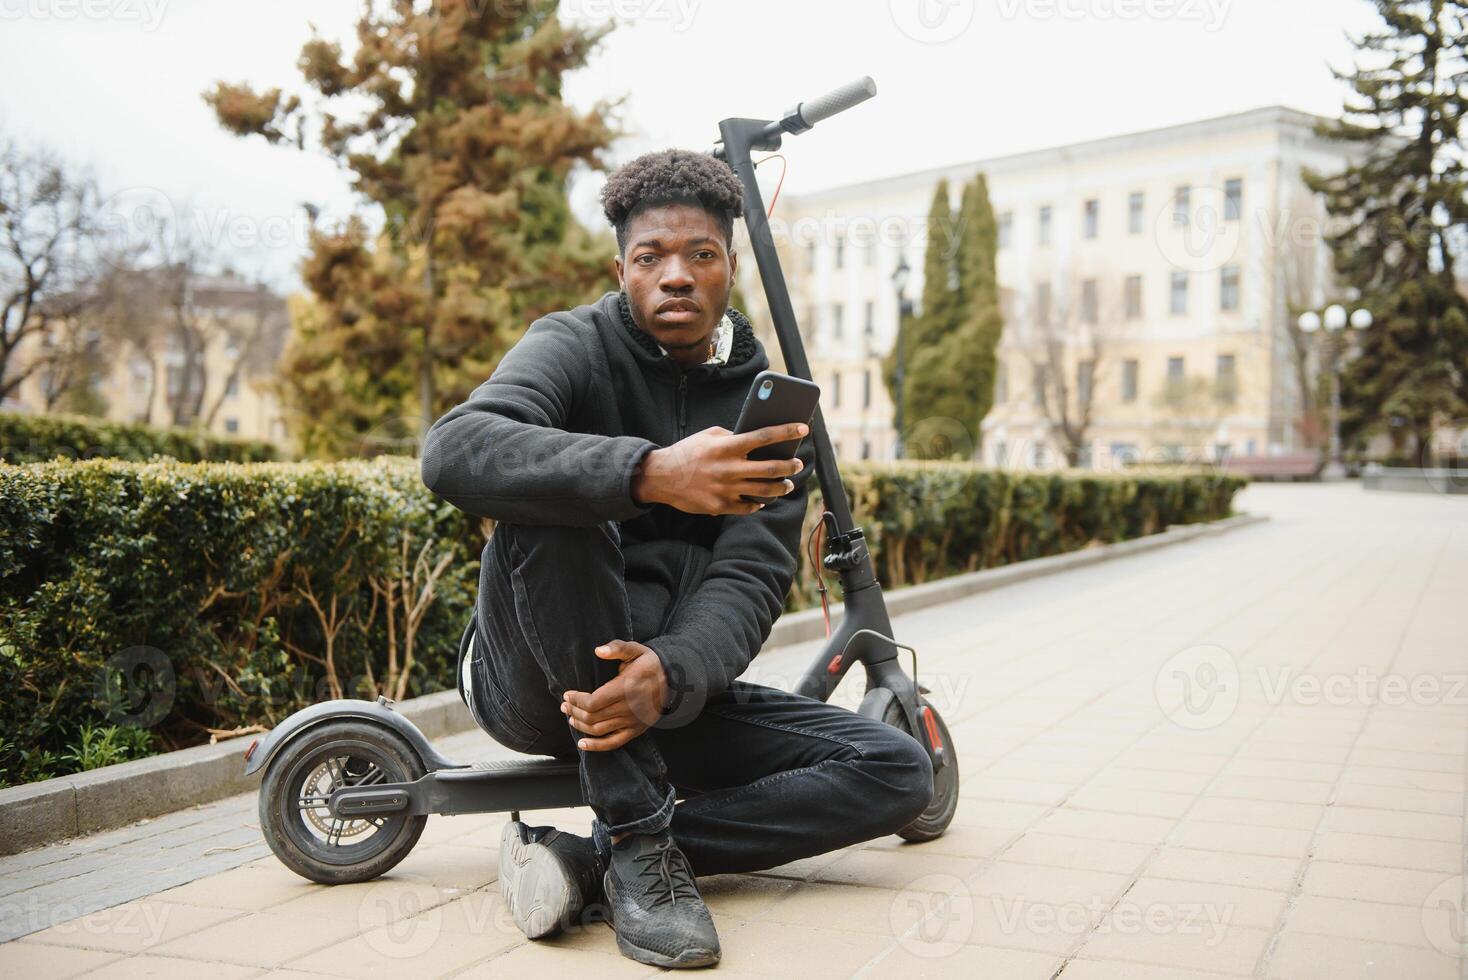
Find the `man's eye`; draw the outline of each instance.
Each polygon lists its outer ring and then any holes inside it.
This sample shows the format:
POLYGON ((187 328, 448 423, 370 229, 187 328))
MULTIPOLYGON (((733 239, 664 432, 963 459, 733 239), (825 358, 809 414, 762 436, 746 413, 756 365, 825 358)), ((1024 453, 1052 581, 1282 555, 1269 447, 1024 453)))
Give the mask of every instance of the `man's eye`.
POLYGON ((655 261, 656 257, 648 253, 643 254, 638 256, 635 261, 640 264, 650 264, 651 261, 655 261), (647 260, 649 261, 642 261, 647 260))
POLYGON ((702 250, 694 254, 696 258, 702 258, 711 259, 715 257, 715 253, 709 250, 702 250))

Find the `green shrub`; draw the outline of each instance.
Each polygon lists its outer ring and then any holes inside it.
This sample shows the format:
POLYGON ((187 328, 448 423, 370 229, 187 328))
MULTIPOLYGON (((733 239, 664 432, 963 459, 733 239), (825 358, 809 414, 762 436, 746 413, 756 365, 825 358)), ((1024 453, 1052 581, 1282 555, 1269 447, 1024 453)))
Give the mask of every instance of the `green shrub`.
MULTIPOLYGON (((376 460, 333 463, 50 462, 0 468, 0 716, 0 784, 21 782, 210 740, 210 736, 272 725, 298 708, 332 696, 412 696, 452 687, 458 641, 475 604, 479 555, 489 527, 436 498, 422 485, 416 460, 382 456, 376 460)), ((891 587, 1159 531, 1169 525, 1226 517, 1241 478, 1206 474, 1029 474, 982 470, 959 463, 846 465, 842 474, 883 586, 891 587)), ((798 609, 818 601, 813 573, 804 567, 786 605, 798 609)), ((814 485, 807 534, 820 517, 819 488, 814 485)))
POLYGON ((200 430, 177 428, 163 428, 139 424, 112 422, 81 416, 0 412, 0 461, 16 464, 47 461, 58 458, 70 459, 111 458, 145 462, 155 456, 163 456, 186 462, 262 462, 278 459, 277 448, 269 442, 219 437, 200 430))
POLYGON ((0 779, 9 782, 82 768, 100 752, 131 752, 139 747, 124 734, 97 734, 104 725, 150 728, 158 750, 206 742, 212 733, 274 723, 302 706, 333 696, 412 696, 451 685, 457 644, 473 605, 482 535, 474 522, 423 488, 415 461, 386 458, 370 462, 261 464, 89 461, 0 466, 0 690, 0 779))

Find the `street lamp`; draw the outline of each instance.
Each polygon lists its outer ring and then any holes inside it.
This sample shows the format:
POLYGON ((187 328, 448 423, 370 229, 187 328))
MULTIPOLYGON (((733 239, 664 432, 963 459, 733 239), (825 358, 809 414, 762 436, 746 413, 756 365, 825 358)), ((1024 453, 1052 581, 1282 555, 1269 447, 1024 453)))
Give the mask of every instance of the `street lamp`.
POLYGON ((898 264, 891 277, 896 292, 898 307, 898 319, 894 342, 896 346, 894 372, 894 397, 895 401, 894 420, 896 435, 894 446, 894 458, 903 459, 905 354, 904 331, 905 323, 912 313, 912 304, 905 293, 911 270, 905 261, 905 255, 900 255, 898 264))
MULTIPOLYGON (((1331 399, 1331 431, 1328 463, 1322 473, 1322 479, 1342 479, 1345 475, 1340 435, 1341 381, 1341 361, 1342 345, 1332 342, 1329 346, 1329 368, 1332 380, 1331 399)), ((1369 309, 1362 307, 1348 312, 1341 304, 1331 304, 1321 313, 1306 311, 1299 316, 1297 323, 1300 330, 1308 335, 1313 335, 1323 327, 1327 333, 1339 335, 1348 324, 1359 332, 1372 326, 1373 318, 1369 309)))

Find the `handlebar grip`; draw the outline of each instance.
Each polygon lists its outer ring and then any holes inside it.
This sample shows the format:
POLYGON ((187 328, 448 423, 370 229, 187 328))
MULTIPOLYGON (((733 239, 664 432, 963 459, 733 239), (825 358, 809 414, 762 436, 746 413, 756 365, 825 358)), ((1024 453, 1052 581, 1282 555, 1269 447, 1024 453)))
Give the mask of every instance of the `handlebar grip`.
POLYGON ((866 76, 816 98, 800 103, 798 111, 805 124, 812 126, 821 121, 871 98, 876 95, 876 86, 871 76, 866 76))

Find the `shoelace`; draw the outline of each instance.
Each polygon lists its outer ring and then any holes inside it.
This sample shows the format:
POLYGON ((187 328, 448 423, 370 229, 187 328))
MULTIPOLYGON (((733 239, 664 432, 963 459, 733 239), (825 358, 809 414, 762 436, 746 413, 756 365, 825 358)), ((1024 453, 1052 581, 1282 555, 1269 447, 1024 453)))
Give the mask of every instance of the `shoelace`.
POLYGON ((686 898, 695 899, 699 897, 684 856, 675 847, 670 839, 655 845, 655 851, 638 856, 645 863, 638 877, 655 877, 667 887, 667 893, 658 895, 653 904, 653 908, 665 903, 675 905, 678 891, 682 890, 686 898))

